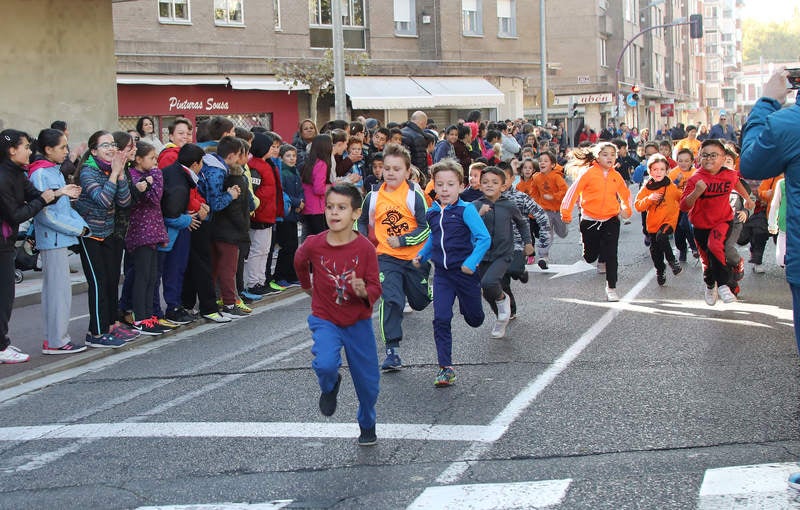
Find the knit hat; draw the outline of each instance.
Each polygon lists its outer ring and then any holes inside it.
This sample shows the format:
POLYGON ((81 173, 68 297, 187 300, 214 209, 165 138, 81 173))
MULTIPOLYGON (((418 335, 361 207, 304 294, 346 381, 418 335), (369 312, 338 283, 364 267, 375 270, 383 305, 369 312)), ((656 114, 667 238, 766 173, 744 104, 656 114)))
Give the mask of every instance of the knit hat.
POLYGON ((265 133, 255 133, 250 148, 250 153, 257 158, 263 158, 269 151, 274 142, 274 138, 270 135, 265 133))

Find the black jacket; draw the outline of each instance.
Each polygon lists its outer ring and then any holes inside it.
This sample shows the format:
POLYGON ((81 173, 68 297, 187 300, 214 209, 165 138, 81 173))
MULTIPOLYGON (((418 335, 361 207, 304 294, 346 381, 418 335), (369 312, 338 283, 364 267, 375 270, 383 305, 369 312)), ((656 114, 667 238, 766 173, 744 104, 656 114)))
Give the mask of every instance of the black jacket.
POLYGON ((41 197, 41 192, 34 187, 27 177, 25 169, 7 159, 0 164, 0 251, 6 252, 13 251, 20 223, 30 219, 38 213, 46 204, 41 197))
POLYGON ((232 168, 230 174, 225 178, 223 189, 227 190, 231 186, 238 185, 241 191, 239 197, 231 201, 229 205, 223 209, 214 213, 213 219, 212 240, 233 244, 250 243, 249 234, 250 227, 249 192, 247 182, 240 169, 235 175, 236 170, 232 168))
POLYGON ((165 218, 176 218, 187 212, 191 190, 197 186, 194 180, 189 176, 180 163, 176 162, 166 167, 162 170, 163 178, 163 193, 161 203, 162 213, 165 218))
POLYGON ((401 131, 402 133, 403 145, 409 150, 411 158, 411 163, 427 176, 427 143, 421 129, 416 124, 409 122, 401 131))

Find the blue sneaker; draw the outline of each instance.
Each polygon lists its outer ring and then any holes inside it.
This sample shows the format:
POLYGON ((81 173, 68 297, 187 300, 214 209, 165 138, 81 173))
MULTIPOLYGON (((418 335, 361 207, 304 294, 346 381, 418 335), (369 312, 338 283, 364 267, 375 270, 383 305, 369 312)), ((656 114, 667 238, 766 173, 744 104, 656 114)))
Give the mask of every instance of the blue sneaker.
POLYGON ((796 491, 800 491, 800 472, 796 472, 789 475, 788 482, 789 488, 796 491))
POLYGON ((399 371, 402 367, 402 363, 400 358, 393 348, 387 348, 386 351, 387 355, 384 361, 381 366, 381 371, 399 371))
POLYGON ((125 340, 116 337, 109 333, 104 334, 98 337, 94 337, 91 333, 87 333, 85 340, 85 344, 90 347, 97 348, 118 348, 123 346, 126 344, 125 340))
POLYGON ((280 280, 276 283, 280 286, 285 288, 296 287, 300 286, 300 285, 299 281, 294 281, 280 280))
POLYGON ((263 295, 251 293, 246 290, 241 293, 241 297, 246 301, 246 300, 250 300, 250 302, 257 302, 263 299, 264 297, 263 295))

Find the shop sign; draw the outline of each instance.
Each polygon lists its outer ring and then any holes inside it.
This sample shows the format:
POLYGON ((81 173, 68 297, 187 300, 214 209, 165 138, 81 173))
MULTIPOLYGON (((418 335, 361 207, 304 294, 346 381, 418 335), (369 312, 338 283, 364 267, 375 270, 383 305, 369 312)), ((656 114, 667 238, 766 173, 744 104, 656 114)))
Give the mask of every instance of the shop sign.
POLYGON ((217 100, 213 97, 208 97, 204 99, 195 99, 179 98, 175 96, 171 96, 168 101, 169 107, 169 112, 202 111, 229 111, 229 103, 226 101, 217 100))
POLYGON ((674 104, 660 104, 660 112, 662 117, 674 117, 675 111, 674 104))
POLYGON ((585 94, 570 96, 566 95, 556 96, 553 104, 556 106, 561 105, 568 105, 570 97, 574 97, 575 104, 599 104, 612 102, 613 98, 613 93, 599 93, 597 94, 585 94))

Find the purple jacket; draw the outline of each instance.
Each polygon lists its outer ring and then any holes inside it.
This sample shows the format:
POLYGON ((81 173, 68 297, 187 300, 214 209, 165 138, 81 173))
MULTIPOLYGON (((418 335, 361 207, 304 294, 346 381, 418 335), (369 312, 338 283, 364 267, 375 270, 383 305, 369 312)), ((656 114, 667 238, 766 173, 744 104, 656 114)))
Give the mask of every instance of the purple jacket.
POLYGON ((137 248, 144 246, 156 246, 169 241, 161 209, 161 200, 163 192, 163 176, 160 169, 154 168, 148 173, 132 167, 130 171, 131 181, 131 192, 133 196, 133 203, 130 214, 130 222, 125 241, 127 250, 131 252, 137 248), (154 182, 146 192, 140 192, 136 187, 136 183, 146 176, 151 176, 154 182))

